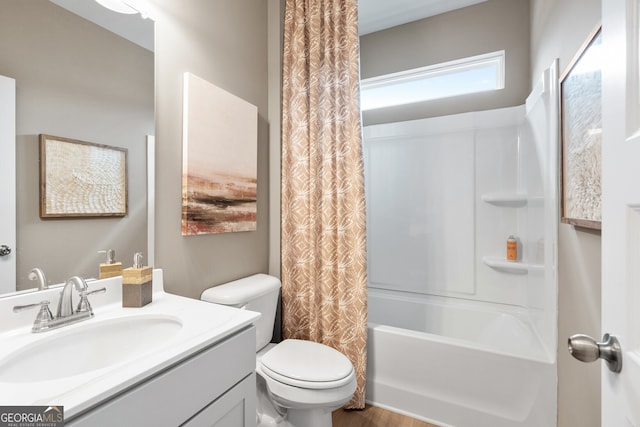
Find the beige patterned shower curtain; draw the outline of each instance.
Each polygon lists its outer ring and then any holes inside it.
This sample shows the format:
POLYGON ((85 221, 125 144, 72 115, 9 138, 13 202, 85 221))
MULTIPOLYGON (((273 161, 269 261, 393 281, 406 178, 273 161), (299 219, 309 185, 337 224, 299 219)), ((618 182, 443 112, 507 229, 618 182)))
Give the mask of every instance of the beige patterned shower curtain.
POLYGON ((285 338, 307 339, 332 346, 348 356, 356 369, 358 384, 354 398, 347 404, 347 408, 363 408, 365 400, 366 338, 367 331, 365 211, 359 97, 359 44, 357 24, 357 0, 287 0, 285 11, 283 65, 282 174, 282 242, 283 332, 285 338))

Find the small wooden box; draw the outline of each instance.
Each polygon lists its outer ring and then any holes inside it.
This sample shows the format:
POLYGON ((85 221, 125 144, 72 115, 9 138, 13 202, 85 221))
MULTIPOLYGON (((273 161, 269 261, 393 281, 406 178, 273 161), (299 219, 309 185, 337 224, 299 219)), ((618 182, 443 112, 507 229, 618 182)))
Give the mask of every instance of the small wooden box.
POLYGON ((123 268, 121 262, 111 263, 112 264, 104 263, 99 264, 99 279, 104 279, 118 276, 122 275, 123 268))
POLYGON ((122 271, 122 307, 141 307, 151 302, 152 302, 152 267, 143 267, 141 268, 127 268, 122 271))

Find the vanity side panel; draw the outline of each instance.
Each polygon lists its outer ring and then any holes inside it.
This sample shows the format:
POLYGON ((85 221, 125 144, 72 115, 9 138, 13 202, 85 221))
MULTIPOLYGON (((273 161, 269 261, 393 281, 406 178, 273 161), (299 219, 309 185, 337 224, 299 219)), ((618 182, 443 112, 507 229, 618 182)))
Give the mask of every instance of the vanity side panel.
MULTIPOLYGON (((253 326, 203 351, 162 373, 101 404, 94 409, 78 417, 66 421, 65 425, 73 427, 98 427, 160 425, 179 426, 255 371, 255 328, 253 326)), ((253 401, 254 407, 247 410, 255 412, 255 399, 246 399, 249 406, 253 401)), ((255 380, 251 393, 255 396, 255 380)))

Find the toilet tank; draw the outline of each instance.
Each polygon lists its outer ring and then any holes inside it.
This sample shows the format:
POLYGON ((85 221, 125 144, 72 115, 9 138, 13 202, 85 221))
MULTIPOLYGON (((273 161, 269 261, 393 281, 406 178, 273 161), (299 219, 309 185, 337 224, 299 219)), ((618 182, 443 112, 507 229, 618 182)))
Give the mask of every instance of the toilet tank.
POLYGON ((261 317, 256 322, 256 351, 260 350, 270 342, 272 338, 281 281, 278 278, 264 274, 257 274, 209 288, 202 293, 201 300, 214 303, 241 308, 261 313, 261 317))

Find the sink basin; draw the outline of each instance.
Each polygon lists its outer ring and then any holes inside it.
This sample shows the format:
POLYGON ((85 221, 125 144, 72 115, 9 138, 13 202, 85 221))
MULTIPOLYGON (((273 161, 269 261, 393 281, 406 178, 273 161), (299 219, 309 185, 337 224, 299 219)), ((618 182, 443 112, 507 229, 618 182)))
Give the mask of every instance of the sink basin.
POLYGON ((98 321, 94 319, 48 336, 41 334, 35 342, 20 347, 0 361, 0 382, 24 383, 55 380, 97 370, 140 357, 168 343, 182 328, 182 322, 175 317, 162 315, 136 315, 98 321))

